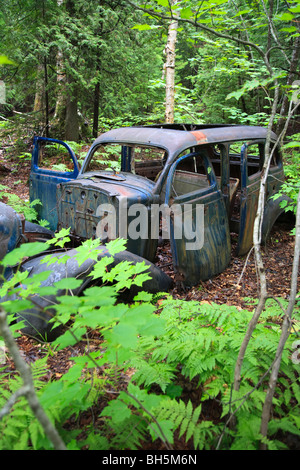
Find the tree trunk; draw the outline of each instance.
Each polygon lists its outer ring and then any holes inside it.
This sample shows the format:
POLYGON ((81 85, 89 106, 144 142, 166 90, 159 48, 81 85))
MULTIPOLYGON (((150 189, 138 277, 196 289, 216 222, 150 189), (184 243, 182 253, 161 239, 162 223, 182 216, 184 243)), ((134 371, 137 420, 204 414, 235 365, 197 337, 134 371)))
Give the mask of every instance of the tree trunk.
POLYGON ((56 60, 57 82, 57 96, 54 116, 54 120, 59 119, 63 108, 65 111, 66 103, 66 74, 64 69, 63 60, 63 56, 62 52, 58 49, 56 60))
MULTIPOLYGON (((66 71, 65 71, 63 54, 61 50, 58 50, 56 57, 57 90, 55 110, 53 119, 51 124, 55 137, 64 139, 64 125, 66 118, 66 71)), ((63 0, 56 0, 59 7, 63 6, 63 0)))
POLYGON ((37 70, 36 88, 35 95, 33 110, 34 113, 42 112, 42 111, 44 107, 44 86, 43 69, 43 65, 39 63, 37 70))
POLYGON ((48 74, 47 59, 45 55, 44 60, 44 71, 45 91, 45 136, 48 137, 49 137, 49 101, 48 82, 48 74))
POLYGON ((98 63, 96 68, 97 80, 94 90, 94 99, 93 120, 93 128, 92 133, 94 138, 97 138, 98 136, 99 115, 99 111, 100 93, 100 84, 99 80, 100 64, 98 63))
POLYGON ((78 113, 77 98, 76 93, 72 94, 73 95, 68 94, 67 99, 66 111, 65 130, 65 140, 77 142, 79 139, 79 128, 78 113))
MULTIPOLYGON (((79 139, 79 129, 78 106, 77 94, 76 89, 76 85, 72 78, 71 74, 66 72, 65 60, 69 60, 64 55, 62 51, 58 50, 57 55, 57 98, 55 112, 52 126, 55 131, 57 136, 63 139, 77 142, 79 139)), ((74 4, 73 0, 66 0, 65 6, 70 16, 74 16, 74 4)), ((64 4, 64 0, 57 0, 58 6, 62 6, 64 4)))
MULTIPOLYGON (((177 34, 178 24, 178 20, 172 20, 169 26, 168 31, 168 37, 167 44, 165 50, 166 58, 166 62, 164 66, 166 83, 166 92, 165 115, 165 119, 166 123, 174 123, 174 113, 175 91, 175 63, 176 51, 175 53, 177 34)), ((171 4, 175 5, 177 1, 172 1, 171 4)))

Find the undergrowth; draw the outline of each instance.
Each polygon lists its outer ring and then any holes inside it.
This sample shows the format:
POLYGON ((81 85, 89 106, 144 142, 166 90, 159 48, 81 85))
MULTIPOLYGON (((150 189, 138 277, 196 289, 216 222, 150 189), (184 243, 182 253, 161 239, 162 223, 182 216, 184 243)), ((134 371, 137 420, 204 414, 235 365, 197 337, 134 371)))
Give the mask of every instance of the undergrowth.
MULTIPOLYGON (((159 439, 167 449, 176 448, 177 439, 185 440, 188 449, 258 449, 261 438, 259 433, 262 408, 268 376, 267 372, 273 361, 279 338, 282 315, 277 302, 270 300, 253 335, 243 364, 241 389, 234 393, 232 386, 236 358, 251 315, 251 310, 242 310, 232 306, 177 300, 165 293, 154 295, 140 291, 131 303, 123 303, 120 294, 133 285, 141 286, 148 277, 146 265, 125 263, 110 268, 114 253, 124 249, 124 241, 118 240, 106 245, 111 255, 96 262, 91 274, 94 283, 79 298, 70 291, 82 281, 74 278, 64 279, 51 287, 51 294, 63 287, 66 295, 57 297, 53 326, 65 324, 65 333, 52 342, 44 345, 45 357, 36 361, 32 366, 38 397, 44 409, 58 430, 68 449, 141 449, 144 443, 155 447, 159 439), (69 358, 74 365, 60 377, 47 382, 48 355, 86 341, 85 354, 69 358), (83 429, 75 423, 70 430, 66 423, 72 418, 73 424, 84 411, 97 408, 101 403, 101 408, 92 425, 83 429), (207 402, 221 410, 215 419, 206 413, 207 402), (91 348, 91 336, 101 339, 101 346, 91 348), (225 425, 231 415, 235 416, 235 426, 225 425)), ((284 351, 269 429, 268 449, 280 449, 286 447, 278 437, 280 432, 299 436, 300 410, 299 361, 292 358, 296 335, 293 331, 284 351)), ((0 449, 51 449, 51 445, 23 397, 14 404, 9 415, 5 415, 0 422, 0 449)), ((18 294, 17 300, 7 300, 1 304, 8 313, 12 330, 17 334, 21 324, 14 324, 14 314, 26 309, 35 294, 46 295, 50 293, 39 285, 43 279, 18 269, 11 280, 3 280, 0 295, 18 294)), ((4 364, 1 370, 0 385, 0 410, 9 398, 22 384, 17 372, 8 372, 4 364)), ((27 244, 6 255, 1 264, 5 266, 20 264, 22 257, 44 252, 46 244, 27 244)), ((89 258, 97 259, 97 240, 88 240, 78 251, 78 264, 89 258)), ((67 232, 56 236, 54 243, 62 245, 67 232)), ((294 329, 299 325, 299 313, 296 307, 294 329)))

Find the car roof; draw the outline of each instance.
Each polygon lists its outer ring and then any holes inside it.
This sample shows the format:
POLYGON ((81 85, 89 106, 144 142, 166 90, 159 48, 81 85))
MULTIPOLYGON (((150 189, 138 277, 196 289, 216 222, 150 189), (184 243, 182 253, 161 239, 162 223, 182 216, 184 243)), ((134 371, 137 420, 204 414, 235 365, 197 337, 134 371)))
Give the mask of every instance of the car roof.
MULTIPOLYGON (((165 125, 141 126, 118 128, 106 132, 96 139, 93 145, 97 145, 101 143, 129 143, 159 147, 168 150, 170 155, 174 154, 178 155, 182 151, 190 147, 210 143, 216 143, 236 141, 243 141, 259 139, 266 139, 268 130, 264 127, 254 126, 222 125, 207 125, 177 124, 171 125, 163 124, 165 125)), ((271 139, 276 141, 276 136, 272 131, 271 139)))

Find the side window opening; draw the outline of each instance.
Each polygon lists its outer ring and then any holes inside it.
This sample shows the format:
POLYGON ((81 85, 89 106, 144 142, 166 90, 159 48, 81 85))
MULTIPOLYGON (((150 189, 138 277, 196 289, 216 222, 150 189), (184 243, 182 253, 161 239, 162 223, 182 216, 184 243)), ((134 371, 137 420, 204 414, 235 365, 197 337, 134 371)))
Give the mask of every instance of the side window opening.
MULTIPOLYGON (((195 149, 188 149, 179 155, 178 159, 182 159, 176 166, 172 179, 171 187, 169 188, 170 194, 170 203, 172 204, 175 198, 181 198, 188 197, 193 194, 198 195, 199 191, 206 191, 213 185, 210 174, 212 168, 210 167, 206 168, 203 156, 199 153, 194 152, 195 149), (189 154, 190 151, 194 153, 189 154)), ((168 179, 166 179, 162 187, 160 194, 160 201, 162 204, 165 200, 167 183, 168 179)))
POLYGON ((247 145, 247 166, 242 169, 241 153, 242 149, 245 144, 244 142, 234 142, 230 144, 229 151, 229 165, 230 179, 237 178, 239 182, 234 199, 231 200, 230 209, 231 230, 238 233, 238 231, 236 223, 239 221, 240 215, 241 193, 241 185, 242 181, 249 182, 250 184, 260 178, 260 176, 264 161, 264 142, 249 142, 247 145), (244 170, 247 174, 242 174, 244 170))
POLYGON ((255 175, 257 175, 261 172, 264 162, 264 145, 263 143, 259 143, 257 144, 249 145, 248 147, 247 158, 247 165, 248 177, 250 178, 255 175))
POLYGON ((71 156, 67 148, 63 145, 57 142, 47 141, 39 141, 38 160, 38 167, 43 170, 59 172, 66 172, 70 173, 74 171, 74 164, 71 156))
POLYGON ((282 157, 280 152, 277 146, 273 152, 272 153, 273 147, 274 146, 271 146, 272 158, 271 156, 270 168, 277 168, 282 166, 282 157))
POLYGON ((209 147, 209 156, 212 163, 218 185, 223 194, 229 199, 229 218, 232 212, 235 200, 237 194, 240 189, 240 172, 239 168, 240 164, 240 155, 237 153, 235 153, 235 146, 231 155, 231 164, 228 168, 228 159, 227 155, 228 151, 228 146, 223 144, 216 144, 216 145, 209 147))
POLYGON ((173 180, 172 189, 172 197, 178 197, 201 190, 208 189, 210 186, 210 182, 209 175, 205 167, 202 156, 198 154, 198 155, 187 157, 189 158, 184 159, 177 165, 173 180))

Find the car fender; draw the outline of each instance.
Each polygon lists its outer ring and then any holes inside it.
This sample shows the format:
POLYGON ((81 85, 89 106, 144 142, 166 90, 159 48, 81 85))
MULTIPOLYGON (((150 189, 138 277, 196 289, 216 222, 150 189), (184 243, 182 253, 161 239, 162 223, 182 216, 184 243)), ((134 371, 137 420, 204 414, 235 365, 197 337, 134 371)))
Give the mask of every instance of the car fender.
POLYGON ((2 260, 5 255, 16 247, 17 247, 21 240, 22 236, 22 217, 10 206, 4 203, 0 202, 0 260, 2 260))
MULTIPOLYGON (((22 270, 29 270, 29 277, 48 270, 51 271, 48 278, 40 284, 43 286, 52 286, 56 282, 64 278, 73 277, 84 280, 79 288, 67 291, 71 295, 81 295, 86 288, 95 285, 91 276, 89 276, 96 261, 92 259, 87 259, 84 263, 79 266, 75 257, 76 253, 76 249, 72 249, 67 251, 62 252, 59 257, 68 255, 67 261, 63 263, 56 261, 47 265, 44 259, 45 255, 33 258, 25 262, 22 266, 22 270)), ((61 333, 61 328, 52 331, 52 326, 49 322, 55 312, 51 307, 58 297, 65 294, 65 290, 60 290, 54 295, 43 296, 35 295, 31 298, 34 303, 32 308, 24 310, 16 315, 16 321, 20 321, 24 320, 26 326, 21 330, 24 334, 46 340, 51 341, 61 333)), ((150 279, 144 282, 143 286, 133 286, 122 294, 122 300, 130 301, 140 291, 144 290, 151 293, 164 292, 170 289, 172 282, 171 278, 164 273, 152 263, 126 250, 114 255, 114 262, 108 266, 108 269, 116 265, 122 261, 128 261, 135 264, 144 261, 148 268, 150 279)), ((111 256, 105 247, 101 245, 98 260, 106 256, 111 256)), ((16 299, 16 295, 0 299, 0 302, 16 299)))

